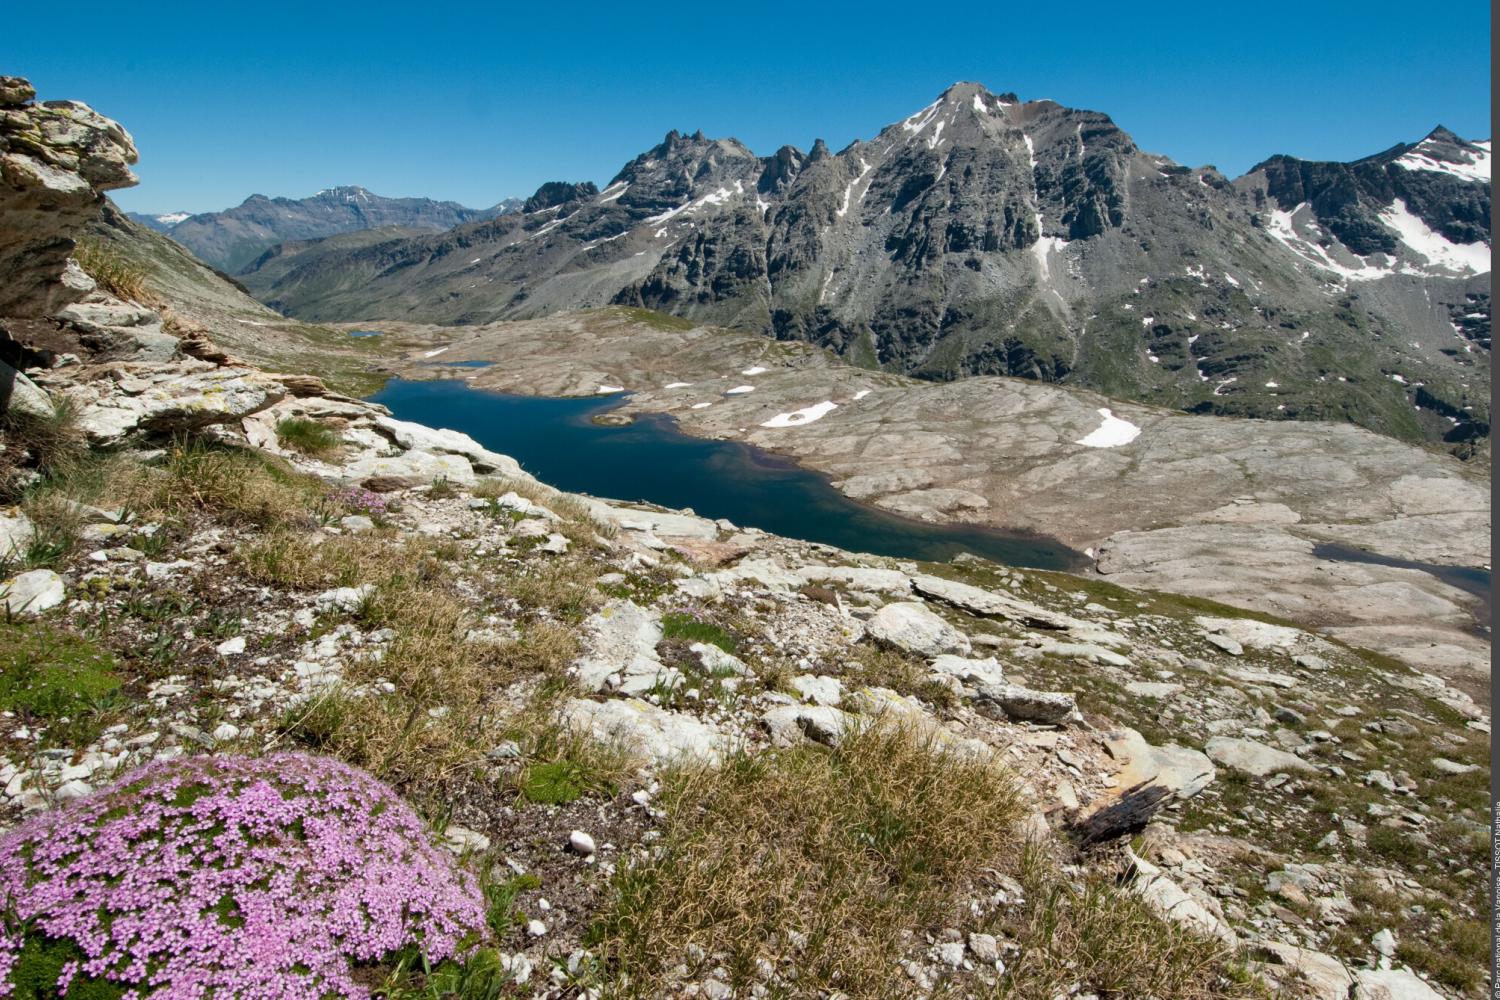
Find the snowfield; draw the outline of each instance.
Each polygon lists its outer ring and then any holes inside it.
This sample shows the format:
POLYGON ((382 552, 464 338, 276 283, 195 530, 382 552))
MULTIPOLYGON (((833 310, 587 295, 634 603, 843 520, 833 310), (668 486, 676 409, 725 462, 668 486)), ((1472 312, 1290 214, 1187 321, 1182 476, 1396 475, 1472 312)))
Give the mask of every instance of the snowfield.
POLYGON ((1101 408, 1097 411, 1103 419, 1101 426, 1075 443, 1088 447, 1099 448, 1119 447, 1131 443, 1141 432, 1141 428, 1123 419, 1114 416, 1109 408, 1101 408))
POLYGON ((838 404, 830 401, 824 401, 804 408, 786 413, 779 414, 759 426, 766 428, 779 428, 797 426, 808 424, 820 419, 836 408, 838 404))

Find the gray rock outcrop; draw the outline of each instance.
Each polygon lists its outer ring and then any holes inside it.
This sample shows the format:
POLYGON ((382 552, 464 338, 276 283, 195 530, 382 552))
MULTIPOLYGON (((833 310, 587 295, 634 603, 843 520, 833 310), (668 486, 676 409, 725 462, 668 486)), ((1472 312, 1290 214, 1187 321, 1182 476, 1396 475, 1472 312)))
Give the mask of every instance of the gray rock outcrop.
POLYGON ((0 315, 42 316, 82 296, 60 280, 78 235, 104 204, 105 191, 134 185, 137 180, 128 167, 138 159, 134 141, 122 126, 76 101, 33 102, 34 91, 28 82, 16 77, 0 77, 0 315))

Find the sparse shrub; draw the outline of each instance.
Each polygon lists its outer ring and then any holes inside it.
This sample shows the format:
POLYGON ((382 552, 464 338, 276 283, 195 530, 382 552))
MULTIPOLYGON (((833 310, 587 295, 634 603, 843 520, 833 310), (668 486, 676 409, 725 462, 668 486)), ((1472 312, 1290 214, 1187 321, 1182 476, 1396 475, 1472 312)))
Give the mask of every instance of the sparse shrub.
POLYGON ((288 417, 279 421, 275 426, 278 442, 283 447, 311 457, 322 457, 331 454, 341 446, 343 440, 338 433, 320 421, 297 417, 288 417))
POLYGON ((144 302, 148 296, 145 270, 132 263, 117 250, 101 239, 85 236, 76 243, 72 256, 79 267, 103 289, 122 299, 144 302))
POLYGON ((36 996, 115 996, 114 989, 162 996, 367 997, 370 991, 355 979, 354 965, 380 962, 412 949, 431 965, 460 954, 484 928, 485 905, 476 883, 433 843, 421 821, 393 792, 367 775, 327 758, 282 754, 260 759, 200 756, 155 762, 122 778, 107 789, 38 816, 0 838, 0 983, 38 985, 39 973, 56 976, 36 996))

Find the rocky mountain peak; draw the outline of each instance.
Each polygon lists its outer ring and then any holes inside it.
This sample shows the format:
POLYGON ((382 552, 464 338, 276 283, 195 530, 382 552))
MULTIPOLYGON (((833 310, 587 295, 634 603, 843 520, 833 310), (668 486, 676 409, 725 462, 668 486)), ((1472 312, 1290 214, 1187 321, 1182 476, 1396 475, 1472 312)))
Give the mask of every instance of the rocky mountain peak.
POLYGON ((599 190, 593 182, 574 183, 559 181, 550 181, 541 185, 533 195, 524 202, 522 211, 529 213, 592 197, 598 194, 599 190))

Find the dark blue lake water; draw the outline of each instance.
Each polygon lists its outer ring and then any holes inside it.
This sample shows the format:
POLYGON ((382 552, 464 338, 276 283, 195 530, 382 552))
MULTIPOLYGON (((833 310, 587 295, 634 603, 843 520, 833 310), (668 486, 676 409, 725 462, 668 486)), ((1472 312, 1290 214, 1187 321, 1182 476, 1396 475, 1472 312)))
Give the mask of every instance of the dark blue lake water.
POLYGON ((793 538, 829 544, 853 551, 921 560, 946 561, 964 551, 1009 565, 1047 569, 1077 569, 1086 562, 1080 554, 1046 537, 954 525, 935 525, 904 518, 852 501, 832 487, 825 478, 785 459, 739 443, 699 439, 679 432, 670 418, 651 415, 625 425, 598 424, 591 419, 622 403, 622 398, 564 399, 519 396, 479 391, 453 380, 411 381, 396 379, 370 399, 389 407, 397 418, 465 432, 490 449, 515 457, 530 474, 562 490, 618 499, 653 502, 793 538))

